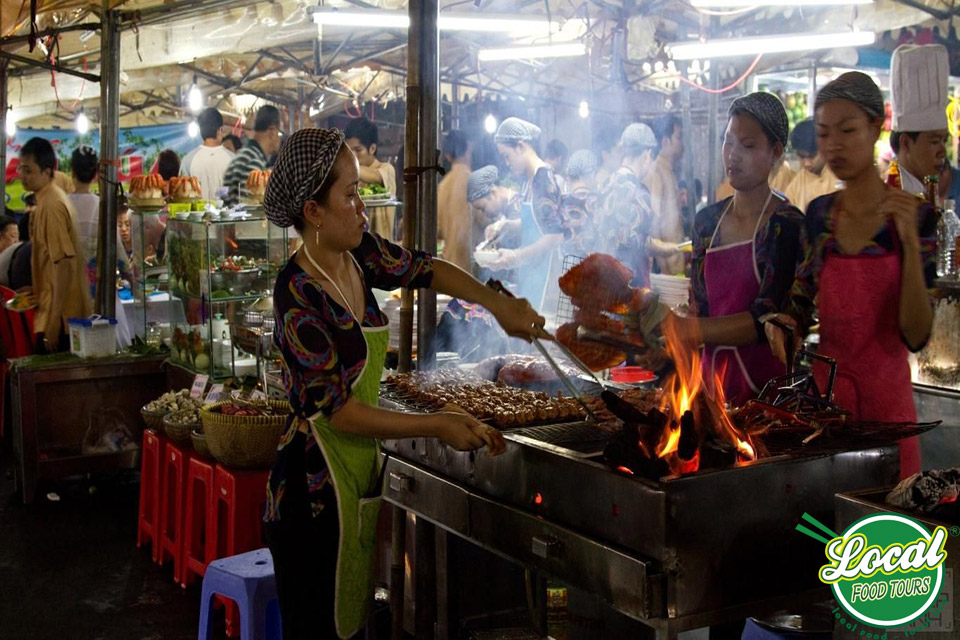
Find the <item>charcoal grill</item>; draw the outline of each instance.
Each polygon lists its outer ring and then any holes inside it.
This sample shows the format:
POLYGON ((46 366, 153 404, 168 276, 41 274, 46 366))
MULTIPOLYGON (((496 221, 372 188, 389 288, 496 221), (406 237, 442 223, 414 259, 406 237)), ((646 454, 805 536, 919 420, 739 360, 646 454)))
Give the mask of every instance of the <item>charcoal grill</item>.
POLYGON ((825 599, 830 593, 816 578, 823 552, 794 530, 804 511, 827 523, 833 522, 834 494, 893 484, 899 476, 899 451, 890 438, 863 445, 835 440, 833 450, 821 443, 816 450, 772 456, 738 466, 652 480, 614 471, 596 454, 602 438, 595 425, 553 427, 543 426, 506 431, 507 453, 493 459, 482 453, 459 453, 433 439, 417 438, 384 442, 387 453, 385 499, 436 525, 497 554, 599 596, 613 608, 656 629, 663 638, 673 638, 678 632, 825 599))

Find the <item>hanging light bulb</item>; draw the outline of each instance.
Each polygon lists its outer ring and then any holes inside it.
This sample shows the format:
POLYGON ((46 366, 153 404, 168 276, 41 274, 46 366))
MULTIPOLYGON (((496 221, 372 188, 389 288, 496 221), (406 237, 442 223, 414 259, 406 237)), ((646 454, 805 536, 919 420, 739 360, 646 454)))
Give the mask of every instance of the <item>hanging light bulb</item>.
POLYGON ((589 117, 589 106, 588 102, 584 100, 580 102, 578 111, 581 118, 585 119, 589 117))
POLYGON ((75 123, 77 132, 81 135, 84 135, 89 132, 90 127, 90 123, 82 108, 81 109, 77 116, 75 123))
POLYGON ((5 121, 5 133, 8 138, 13 138, 16 134, 16 122, 13 115, 13 111, 12 108, 7 110, 5 121))
POLYGON ((199 113, 203 107, 203 97, 197 83, 196 73, 193 78, 193 83, 188 93, 188 106, 192 113, 199 113))
POLYGON ((198 123, 194 120, 189 123, 188 128, 188 134, 190 138, 196 138, 199 134, 199 127, 198 123))
POLYGON ((494 134, 496 132, 498 124, 497 119, 491 114, 487 115, 484 121, 484 127, 486 132, 490 134, 494 134))

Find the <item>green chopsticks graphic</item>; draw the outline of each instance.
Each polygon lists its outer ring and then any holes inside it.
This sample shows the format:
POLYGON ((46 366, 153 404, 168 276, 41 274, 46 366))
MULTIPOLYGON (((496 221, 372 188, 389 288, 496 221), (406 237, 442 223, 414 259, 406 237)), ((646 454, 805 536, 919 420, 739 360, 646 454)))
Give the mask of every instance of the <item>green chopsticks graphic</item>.
POLYGON ((839 537, 836 533, 809 514, 804 512, 802 519, 811 524, 831 538, 826 538, 802 524, 796 525, 796 530, 826 545, 831 539, 839 537))

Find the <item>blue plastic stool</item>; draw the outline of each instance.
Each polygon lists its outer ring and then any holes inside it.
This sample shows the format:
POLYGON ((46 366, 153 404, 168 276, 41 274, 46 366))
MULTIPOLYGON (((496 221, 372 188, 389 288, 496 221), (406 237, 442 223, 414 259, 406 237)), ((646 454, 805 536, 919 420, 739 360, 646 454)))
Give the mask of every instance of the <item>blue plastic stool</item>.
POLYGON ((212 632, 211 611, 215 594, 236 601, 240 613, 240 640, 282 640, 282 630, 272 556, 266 548, 212 561, 208 566, 202 583, 201 607, 198 640, 210 640, 212 632))

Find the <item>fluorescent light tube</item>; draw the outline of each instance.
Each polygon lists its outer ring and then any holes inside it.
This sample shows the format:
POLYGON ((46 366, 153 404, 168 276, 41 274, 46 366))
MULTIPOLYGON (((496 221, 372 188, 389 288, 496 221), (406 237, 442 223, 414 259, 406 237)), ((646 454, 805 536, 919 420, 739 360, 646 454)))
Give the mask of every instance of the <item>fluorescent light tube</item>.
MULTIPOLYGON (((548 34, 559 29, 559 24, 539 17, 516 17, 489 15, 461 14, 439 14, 438 19, 438 29, 446 31, 462 31, 506 33, 548 34)), ((407 29, 409 25, 409 17, 406 13, 394 11, 342 11, 318 10, 313 13, 314 22, 319 25, 398 29, 407 29)))
POLYGON ((481 49, 478 53, 478 59, 485 62, 509 60, 560 57, 571 57, 582 56, 586 54, 586 46, 579 42, 537 46, 514 47, 491 49, 481 49))
POLYGON ((704 42, 696 41, 669 45, 669 52, 674 60, 710 59, 715 58, 804 51, 850 47, 866 46, 875 43, 875 33, 868 31, 849 31, 828 33, 811 33, 796 35, 783 35, 708 41, 704 42))
POLYGON ((838 6, 873 4, 875 0, 691 0, 690 4, 696 8, 706 8, 717 9, 754 7, 758 8, 773 7, 818 6, 838 6))

